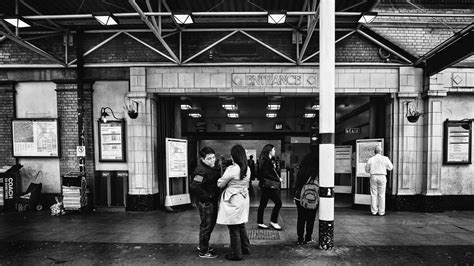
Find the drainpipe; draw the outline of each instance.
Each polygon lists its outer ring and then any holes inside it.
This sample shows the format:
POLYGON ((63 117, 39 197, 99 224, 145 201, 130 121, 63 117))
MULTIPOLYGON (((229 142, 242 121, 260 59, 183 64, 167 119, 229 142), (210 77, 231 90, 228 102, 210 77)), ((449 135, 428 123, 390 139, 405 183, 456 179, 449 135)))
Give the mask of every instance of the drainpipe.
MULTIPOLYGON (((79 28, 76 33, 76 48, 77 60, 76 64, 77 64, 76 70, 77 90, 77 101, 78 107, 77 111, 78 119, 78 146, 85 146, 84 121, 84 88, 83 84, 84 72, 84 63, 82 42, 83 38, 83 31, 79 28)), ((81 176, 85 176, 85 157, 79 157, 79 169, 81 176)))

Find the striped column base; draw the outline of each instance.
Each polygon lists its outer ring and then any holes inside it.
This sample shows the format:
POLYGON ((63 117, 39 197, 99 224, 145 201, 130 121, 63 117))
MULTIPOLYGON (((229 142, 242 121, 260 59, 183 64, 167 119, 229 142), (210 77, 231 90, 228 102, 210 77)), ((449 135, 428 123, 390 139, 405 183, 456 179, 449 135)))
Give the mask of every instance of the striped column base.
POLYGON ((334 244, 334 221, 329 221, 319 220, 319 249, 325 250, 329 250, 333 248, 334 244))

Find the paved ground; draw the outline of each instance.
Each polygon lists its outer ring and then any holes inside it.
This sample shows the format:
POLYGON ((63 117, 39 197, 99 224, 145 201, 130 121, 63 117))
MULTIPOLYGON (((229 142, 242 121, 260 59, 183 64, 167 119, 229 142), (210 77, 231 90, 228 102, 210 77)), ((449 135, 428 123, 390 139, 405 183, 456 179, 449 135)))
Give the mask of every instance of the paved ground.
MULTIPOLYGON (((217 225, 210 241, 218 253, 223 254, 217 259, 201 259, 197 257, 198 227, 199 219, 196 209, 172 213, 160 211, 144 213, 131 212, 123 213, 72 213, 59 217, 50 216, 47 211, 21 214, 13 212, 0 214, 0 264, 56 264, 60 263, 73 264, 159 264, 163 263, 184 264, 217 264, 228 263, 222 256, 227 253, 229 240, 226 227, 217 225)), ((299 264, 453 264, 474 265, 474 211, 434 213, 397 212, 383 217, 372 217, 368 212, 336 207, 335 220, 335 248, 331 251, 319 251, 315 245, 296 246, 296 210, 291 208, 283 208, 280 214, 280 222, 285 229, 279 232, 256 229, 256 209, 252 208, 247 226, 253 247, 252 254, 244 259, 245 264, 276 264, 280 265, 299 264)), ((313 238, 317 239, 318 235, 316 222, 313 238)), ((265 217, 269 217, 271 209, 267 209, 265 217)))

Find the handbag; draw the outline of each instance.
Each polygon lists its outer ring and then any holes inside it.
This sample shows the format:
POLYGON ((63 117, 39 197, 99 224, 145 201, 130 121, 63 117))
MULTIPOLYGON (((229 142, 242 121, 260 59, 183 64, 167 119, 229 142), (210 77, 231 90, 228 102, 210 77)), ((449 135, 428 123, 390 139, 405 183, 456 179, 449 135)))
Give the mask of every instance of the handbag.
POLYGON ((281 183, 278 181, 272 180, 265 178, 264 177, 262 187, 266 188, 279 189, 280 189, 280 187, 281 183))

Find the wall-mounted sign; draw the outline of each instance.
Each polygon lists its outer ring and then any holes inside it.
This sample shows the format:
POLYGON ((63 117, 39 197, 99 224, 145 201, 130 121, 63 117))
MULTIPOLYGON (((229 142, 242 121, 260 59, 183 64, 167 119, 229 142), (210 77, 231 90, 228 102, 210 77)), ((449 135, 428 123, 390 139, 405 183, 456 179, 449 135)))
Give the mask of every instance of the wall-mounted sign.
POLYGON ((446 120, 444 123, 444 148, 443 155, 445 164, 471 164, 471 160, 472 135, 471 122, 461 121, 452 121, 446 120))
POLYGON ((375 155, 374 150, 377 145, 382 149, 381 155, 383 155, 383 139, 361 139, 356 141, 356 177, 370 177, 370 174, 365 172, 365 166, 369 158, 375 155))
POLYGON ((360 134, 361 129, 359 128, 345 128, 345 134, 360 134))
POLYGON ((57 119, 18 119, 12 121, 13 139, 13 156, 18 157, 59 157, 58 127, 58 123, 57 119))
POLYGON ((307 73, 303 74, 297 73, 253 73, 249 74, 245 73, 238 74, 232 74, 232 86, 260 87, 290 87, 313 86, 317 83, 317 75, 313 73, 307 73))
POLYGON ((109 121, 106 123, 99 121, 99 162, 125 162, 125 142, 124 121, 109 121))
POLYGON ((352 172, 351 160, 352 154, 352 146, 348 145, 346 146, 336 146, 335 149, 335 173, 344 173, 351 174, 352 172))

